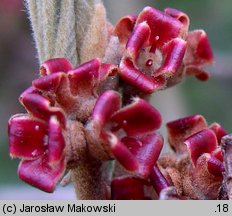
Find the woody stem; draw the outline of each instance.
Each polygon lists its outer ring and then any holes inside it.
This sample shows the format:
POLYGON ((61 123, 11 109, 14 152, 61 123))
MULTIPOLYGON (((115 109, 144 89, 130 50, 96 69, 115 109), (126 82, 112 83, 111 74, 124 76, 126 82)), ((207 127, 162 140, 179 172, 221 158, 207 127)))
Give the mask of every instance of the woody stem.
POLYGON ((91 157, 89 157, 79 163, 77 167, 71 170, 71 176, 75 189, 77 198, 83 200, 104 200, 109 199, 109 185, 107 180, 104 175, 106 165, 105 162, 95 159, 91 157))

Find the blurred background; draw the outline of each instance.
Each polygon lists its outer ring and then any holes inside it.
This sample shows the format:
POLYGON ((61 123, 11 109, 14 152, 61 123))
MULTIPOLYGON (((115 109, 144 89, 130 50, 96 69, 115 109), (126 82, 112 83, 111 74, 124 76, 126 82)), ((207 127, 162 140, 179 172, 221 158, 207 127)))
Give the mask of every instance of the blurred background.
MULTIPOLYGON (((205 83, 197 80, 193 77, 189 77, 183 82, 177 86, 164 91, 158 92, 152 99, 154 106, 159 109, 163 116, 163 125, 162 130, 165 134, 165 122, 189 115, 198 113, 204 115, 209 123, 216 122, 221 123, 228 132, 232 132, 232 102, 231 98, 232 92, 232 18, 231 14, 232 8, 232 0, 226 0, 222 1, 214 0, 190 1, 177 0, 104 0, 109 20, 114 24, 123 15, 139 13, 145 6, 149 5, 162 10, 167 7, 174 7, 187 13, 191 19, 190 29, 204 29, 207 33, 214 51, 215 57, 215 64, 208 69, 211 71, 211 79, 205 83)), ((8 153, 7 122, 11 115, 25 111, 18 101, 18 97, 23 90, 30 86, 33 79, 38 76, 38 69, 39 67, 36 56, 36 51, 33 42, 29 23, 22 0, 0 0, 0 108, 0 199, 76 199, 71 186, 64 188, 58 187, 54 194, 47 194, 31 187, 27 185, 17 178, 17 170, 18 160, 11 160, 8 153)))

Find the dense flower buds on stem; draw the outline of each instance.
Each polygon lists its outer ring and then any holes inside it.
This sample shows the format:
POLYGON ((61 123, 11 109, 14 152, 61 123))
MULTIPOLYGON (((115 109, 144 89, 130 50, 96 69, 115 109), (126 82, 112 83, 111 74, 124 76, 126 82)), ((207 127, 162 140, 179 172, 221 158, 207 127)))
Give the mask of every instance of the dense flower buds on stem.
POLYGON ((163 12, 151 7, 146 7, 136 16, 126 16, 120 19, 116 25, 114 32, 124 50, 123 52, 123 56, 120 62, 120 75, 125 82, 133 86, 140 91, 146 94, 149 94, 160 89, 171 86, 181 81, 185 74, 194 75, 201 80, 206 80, 209 74, 202 69, 203 66, 213 63, 213 56, 209 42, 206 33, 202 30, 196 30, 192 32, 188 32, 189 24, 189 17, 184 13, 175 9, 169 8, 165 9, 163 12))
POLYGON ((60 180, 65 170, 66 166, 73 162, 73 156, 77 159, 83 157, 79 154, 83 154, 85 146, 82 129, 85 122, 90 114, 95 103, 98 92, 101 84, 116 67, 113 65, 101 64, 99 59, 94 59, 73 69, 67 59, 60 58, 49 60, 43 63, 40 69, 41 77, 33 81, 32 86, 20 95, 20 101, 29 114, 15 114, 9 121, 9 131, 10 153, 11 157, 18 157, 22 159, 18 170, 19 176, 22 180, 47 192, 52 192, 55 188, 56 183, 60 180), (81 142, 76 144, 76 147, 74 142, 81 142))
MULTIPOLYGON (((161 127, 162 118, 158 110, 153 107, 148 101, 149 95, 154 92, 176 84, 182 80, 185 75, 194 75, 201 80, 207 80, 209 76, 202 68, 207 65, 213 63, 213 56, 207 35, 203 30, 188 31, 190 22, 188 16, 183 12, 170 8, 160 11, 151 7, 146 7, 137 15, 120 18, 114 29, 110 24, 106 50, 102 51, 102 59, 95 58, 74 68, 68 60, 64 58, 49 59, 40 66, 40 77, 34 80, 29 88, 22 93, 19 99, 21 104, 25 107, 27 114, 16 114, 10 118, 8 130, 10 156, 22 159, 18 168, 19 177, 26 182, 46 192, 52 192, 66 170, 70 169, 73 180, 81 198, 142 199, 215 199, 219 197, 219 191, 224 177, 223 188, 227 188, 230 183, 228 178, 231 168, 230 157, 225 151, 231 148, 228 144, 228 139, 224 138, 227 133, 219 124, 215 123, 209 126, 203 116, 199 115, 190 116, 167 123, 168 141, 174 153, 166 155, 160 155, 165 139, 156 131, 161 127), (110 160, 115 160, 117 173, 103 173, 109 171, 110 160), (223 140, 223 148, 220 141, 223 140)), ((220 193, 224 196, 230 196, 221 189, 220 193)))

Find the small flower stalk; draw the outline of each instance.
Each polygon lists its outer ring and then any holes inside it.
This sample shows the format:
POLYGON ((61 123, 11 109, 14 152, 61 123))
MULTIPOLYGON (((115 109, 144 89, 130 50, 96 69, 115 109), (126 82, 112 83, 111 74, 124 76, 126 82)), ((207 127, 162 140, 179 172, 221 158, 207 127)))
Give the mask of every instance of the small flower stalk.
MULTIPOLYGON (((23 92, 19 98, 20 103, 25 107, 26 113, 14 115, 10 118, 8 128, 10 157, 21 159, 18 169, 19 178, 31 185, 49 193, 54 191, 58 183, 67 184, 70 178, 74 185, 78 199, 130 199, 145 200, 156 199, 167 200, 206 199, 231 199, 231 164, 230 160, 231 138, 219 123, 214 123, 209 125, 204 117, 200 115, 192 115, 171 121, 166 124, 169 144, 173 151, 167 154, 161 154, 163 146, 167 144, 158 130, 163 123, 161 113, 148 101, 151 95, 181 82, 185 76, 194 75, 198 79, 204 81, 210 77, 203 67, 212 64, 214 60, 208 37, 204 30, 189 31, 189 17, 183 12, 172 8, 168 8, 162 11, 152 7, 145 7, 138 15, 130 15, 123 17, 113 27, 105 18, 105 12, 102 4, 97 4, 85 36, 76 48, 77 53, 69 60, 67 56, 53 55, 41 63, 39 77, 33 80, 31 86, 23 92), (105 37, 100 41, 103 25, 105 37)), ((55 51, 58 47, 44 49, 43 45, 38 43, 40 58, 44 58, 42 51, 47 49, 55 51)))

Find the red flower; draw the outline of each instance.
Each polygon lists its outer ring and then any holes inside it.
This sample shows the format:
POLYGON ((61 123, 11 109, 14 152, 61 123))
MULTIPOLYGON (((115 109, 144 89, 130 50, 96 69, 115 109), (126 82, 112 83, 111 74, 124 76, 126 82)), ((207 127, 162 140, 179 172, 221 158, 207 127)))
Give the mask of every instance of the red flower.
POLYGON ((161 117, 158 111, 147 102, 145 100, 138 98, 134 98, 131 104, 121 108, 121 98, 118 92, 112 91, 107 91, 101 95, 95 105, 91 119, 87 126, 87 138, 89 146, 89 150, 93 156, 102 159, 117 159, 125 169, 142 178, 147 178, 150 174, 151 170, 158 158, 163 145, 163 138, 157 133, 153 132, 161 126, 161 117), (100 140, 97 143, 96 140, 100 140))
POLYGON ((219 189, 221 185, 223 179, 222 175, 224 171, 223 159, 221 145, 220 145, 222 137, 227 134, 223 128, 219 124, 215 123, 207 127, 207 124, 203 116, 197 115, 193 115, 195 116, 190 116, 168 123, 167 126, 169 134, 169 141, 179 156, 186 154, 189 156, 191 178, 193 182, 192 183, 193 186, 200 199, 205 199, 206 197, 209 199, 215 199, 218 197, 219 189))
POLYGON ((145 7, 141 13, 137 16, 127 16, 120 19, 115 28, 115 35, 117 35, 124 50, 120 65, 120 76, 128 83, 144 93, 149 94, 155 91, 175 84, 181 80, 185 74, 195 74, 200 79, 205 81, 208 77, 208 73, 202 70, 202 66, 209 64, 213 62, 213 56, 207 36, 203 30, 197 30, 192 32, 188 32, 189 22, 188 16, 183 12, 170 8, 165 9, 163 12, 151 7, 145 7))
POLYGON ((73 69, 70 63, 65 59, 51 59, 42 64, 40 69, 41 77, 33 81, 32 86, 23 93, 20 97, 20 101, 29 113, 27 114, 15 114, 9 121, 9 132, 10 156, 22 159, 18 169, 19 177, 26 182, 47 192, 53 192, 57 183, 62 176, 67 166, 69 166, 73 163, 77 163, 85 152, 86 144, 84 138, 83 125, 88 118, 96 101, 97 95, 100 90, 101 84, 116 67, 113 65, 101 64, 99 59, 94 59, 73 69), (77 143, 77 147, 73 146, 73 137, 77 143), (69 155, 73 153, 76 161, 69 155), (72 151, 70 154, 70 147, 72 151))

